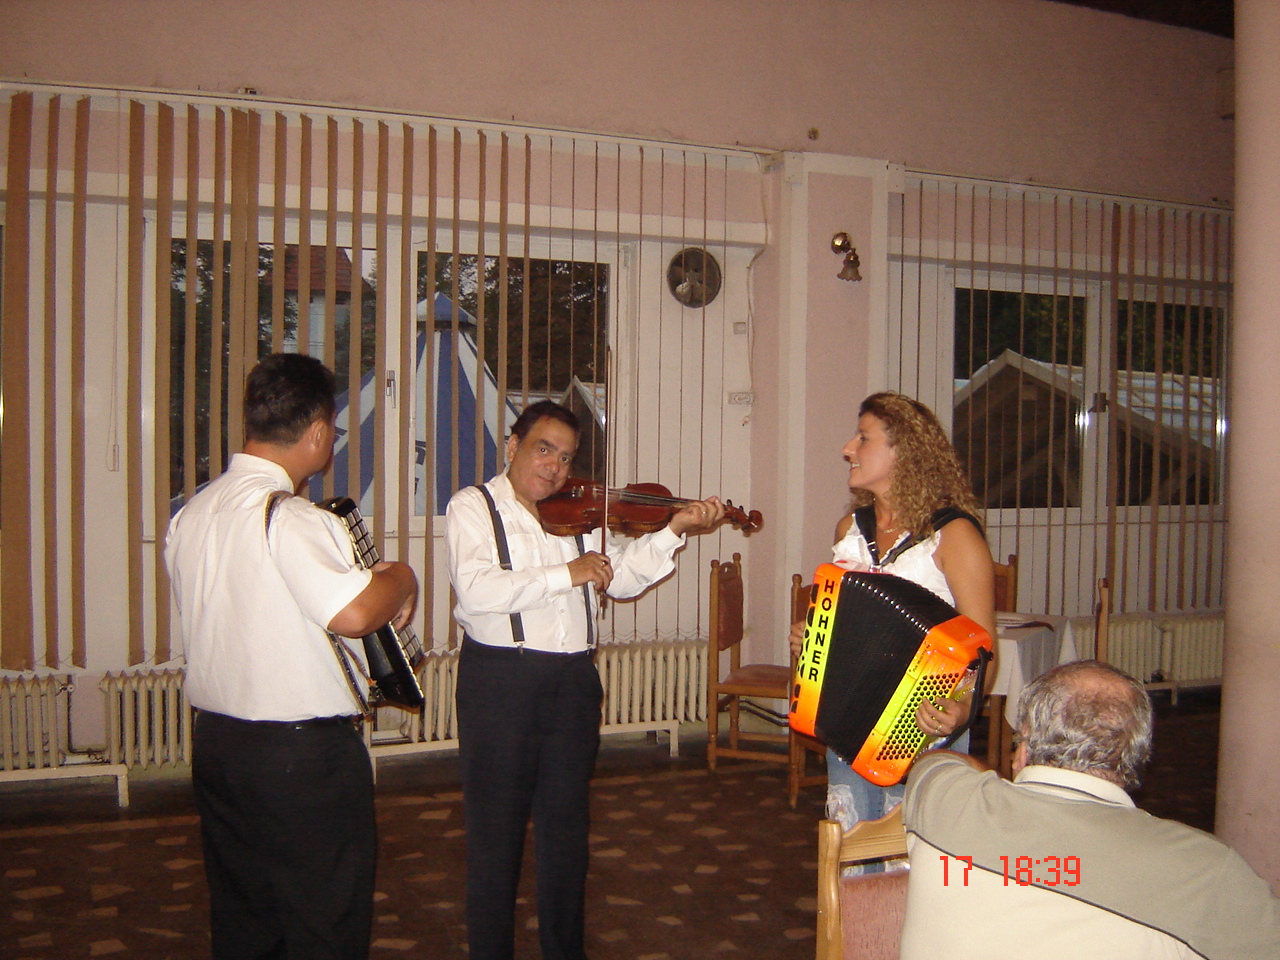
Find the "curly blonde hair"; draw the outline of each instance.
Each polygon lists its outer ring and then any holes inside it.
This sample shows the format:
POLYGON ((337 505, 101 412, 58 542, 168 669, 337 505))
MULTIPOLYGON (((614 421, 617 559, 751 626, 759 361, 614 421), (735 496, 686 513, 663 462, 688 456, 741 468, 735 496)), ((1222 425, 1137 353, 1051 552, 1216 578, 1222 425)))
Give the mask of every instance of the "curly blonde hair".
MULTIPOLYGON (((953 506, 978 517, 978 504, 955 451, 934 413, 923 403, 899 393, 881 392, 867 397, 860 406, 859 415, 870 414, 883 422, 896 457, 891 476, 891 495, 893 509, 901 527, 918 536, 926 536, 932 532, 930 518, 935 511, 946 506, 953 506)), ((854 509, 872 503, 876 497, 867 490, 853 489, 853 505, 854 509)))

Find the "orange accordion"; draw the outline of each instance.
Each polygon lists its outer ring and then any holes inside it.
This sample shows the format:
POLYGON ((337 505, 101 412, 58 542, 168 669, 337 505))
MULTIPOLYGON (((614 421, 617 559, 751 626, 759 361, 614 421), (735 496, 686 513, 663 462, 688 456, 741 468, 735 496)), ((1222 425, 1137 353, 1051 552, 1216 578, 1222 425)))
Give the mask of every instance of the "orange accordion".
POLYGON ((993 642, 985 629, 921 585, 887 573, 848 571, 831 562, 817 568, 805 624, 803 649, 798 659, 790 703, 790 726, 822 741, 866 779, 883 787, 898 783, 922 749, 932 741, 919 727, 914 716, 922 700, 952 697, 974 680, 968 671, 974 667, 979 688, 993 642))

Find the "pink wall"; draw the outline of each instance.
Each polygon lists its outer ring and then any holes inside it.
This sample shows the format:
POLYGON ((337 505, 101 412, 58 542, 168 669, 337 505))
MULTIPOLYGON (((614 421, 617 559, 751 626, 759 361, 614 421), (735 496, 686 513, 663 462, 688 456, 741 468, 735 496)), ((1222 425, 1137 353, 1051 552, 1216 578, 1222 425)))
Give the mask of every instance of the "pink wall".
MULTIPOLYGON (((867 325, 859 320, 870 315, 871 287, 868 268, 861 283, 837 279, 843 258, 831 251, 830 240, 836 232, 849 231, 860 256, 870 260, 875 254, 870 237, 861 227, 872 219, 872 181, 865 179, 816 174, 810 177, 808 275, 810 329, 821 331, 806 341, 807 395, 809 413, 803 426, 817 448, 808 460, 803 497, 811 507, 805 518, 805 543, 817 542, 829 547, 833 540, 835 525, 849 507, 848 468, 842 457, 843 444, 856 432, 857 406, 873 388, 868 378, 869 344, 867 325)), ((822 551, 814 562, 830 560, 828 551, 822 551)))
POLYGON ((1231 125, 1215 117, 1216 71, 1231 64, 1231 41, 1040 0, 914 0, 910 3, 858 0, 644 0, 628 3, 569 0, 544 5, 512 0, 381 0, 359 4, 328 0, 203 0, 196 3, 143 0, 6 0, 0 11, 0 77, 227 93, 254 86, 263 96, 576 128, 641 136, 882 158, 922 169, 1197 202, 1231 197, 1231 125))
MULTIPOLYGON (((334 0, 6 0, 0 7, 0 78, 228 93, 254 86, 266 100, 295 100, 532 124, 642 137, 823 154, 826 171, 832 159, 874 158, 922 170, 1199 203, 1230 201, 1233 124, 1216 116, 1218 70, 1232 65, 1231 41, 1042 0, 663 0, 526 2, 522 0, 369 0, 359 4, 334 0)), ((753 596, 773 607, 789 574, 826 558, 834 522, 845 501, 839 458, 858 399, 879 386, 873 337, 884 325, 885 284, 867 269, 876 259, 871 183, 855 172, 810 176, 803 212, 782 214, 787 185, 767 177, 771 240, 752 273, 757 343, 753 374, 752 498, 784 538, 759 537, 749 574, 753 596), (858 246, 867 279, 855 285, 834 278, 840 264, 828 245, 835 230, 848 230, 858 246), (803 386, 803 407, 789 399, 803 386)), ((784 656, 781 633, 770 627, 752 640, 756 657, 784 656)), ((756 619, 761 625, 782 616, 772 608, 756 619)))
POLYGON ((1239 144, 1240 202, 1236 217, 1235 317, 1232 340, 1231 429, 1227 499, 1230 511, 1227 545, 1227 648, 1224 669, 1215 832, 1240 852, 1280 895, 1280 777, 1270 733, 1280 722, 1280 707, 1273 685, 1280 668, 1280 646, 1277 642, 1275 604, 1280 563, 1275 547, 1280 528, 1275 505, 1274 483, 1280 472, 1280 434, 1275 425, 1280 396, 1275 359, 1280 350, 1280 324, 1276 323, 1277 281, 1275 261, 1280 251, 1280 119, 1274 107, 1280 88, 1280 64, 1275 55, 1280 42, 1280 8, 1271 0, 1239 0, 1236 10, 1240 33, 1239 144))

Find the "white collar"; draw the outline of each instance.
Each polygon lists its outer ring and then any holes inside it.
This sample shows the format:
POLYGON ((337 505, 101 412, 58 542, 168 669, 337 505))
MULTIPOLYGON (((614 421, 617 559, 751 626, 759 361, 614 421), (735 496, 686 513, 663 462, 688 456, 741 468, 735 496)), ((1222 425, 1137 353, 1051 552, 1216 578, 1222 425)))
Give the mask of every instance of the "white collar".
POLYGON ((499 502, 510 499, 517 499, 506 469, 503 472, 495 476, 489 481, 489 485, 494 496, 495 502, 499 502))
POLYGON ((269 476, 276 482, 279 489, 286 490, 292 493, 294 489, 293 481, 285 468, 277 462, 244 452, 233 454, 227 470, 248 473, 261 473, 269 476))
POLYGON ((1029 765, 1014 777, 1014 783, 1032 788, 1047 788, 1042 791, 1059 796, 1069 796, 1073 794, 1085 794, 1093 799, 1121 806, 1135 807, 1133 800, 1120 786, 1091 774, 1043 765, 1029 765))

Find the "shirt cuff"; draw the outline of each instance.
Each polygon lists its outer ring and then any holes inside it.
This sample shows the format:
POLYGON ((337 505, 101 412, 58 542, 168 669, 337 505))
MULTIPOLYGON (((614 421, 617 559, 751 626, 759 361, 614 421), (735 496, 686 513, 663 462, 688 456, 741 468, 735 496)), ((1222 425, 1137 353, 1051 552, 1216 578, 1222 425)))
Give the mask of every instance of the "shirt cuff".
POLYGON ((672 553, 686 542, 686 536, 682 534, 677 534, 672 531, 669 525, 652 534, 653 538, 650 542, 659 549, 672 553))
POLYGON ((572 575, 569 570, 568 564, 546 567, 546 585, 549 594, 556 595, 567 593, 574 589, 572 581, 572 575))

